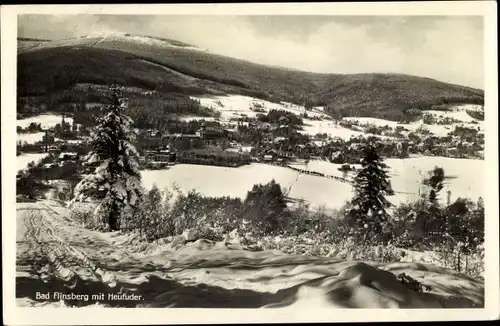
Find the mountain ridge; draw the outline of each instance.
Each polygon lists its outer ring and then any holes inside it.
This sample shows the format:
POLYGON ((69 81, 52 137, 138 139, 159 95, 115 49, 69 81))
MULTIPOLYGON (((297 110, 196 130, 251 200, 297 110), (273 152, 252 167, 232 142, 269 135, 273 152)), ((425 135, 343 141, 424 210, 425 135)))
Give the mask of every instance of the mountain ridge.
POLYGON ((334 116, 365 116, 397 120, 410 117, 419 112, 407 113, 413 109, 419 111, 438 105, 450 103, 465 103, 484 104, 484 90, 443 82, 427 77, 421 77, 398 73, 380 73, 334 74, 307 72, 295 69, 272 67, 208 52, 179 41, 180 46, 172 45, 171 39, 125 34, 124 36, 90 37, 75 38, 64 41, 45 42, 18 53, 18 86, 21 96, 51 92, 67 88, 72 84, 85 82, 105 85, 114 82, 125 85, 190 95, 217 92, 246 95, 276 101, 285 101, 308 106, 325 106, 327 112, 334 116), (59 79, 58 85, 54 85, 54 79, 59 79))

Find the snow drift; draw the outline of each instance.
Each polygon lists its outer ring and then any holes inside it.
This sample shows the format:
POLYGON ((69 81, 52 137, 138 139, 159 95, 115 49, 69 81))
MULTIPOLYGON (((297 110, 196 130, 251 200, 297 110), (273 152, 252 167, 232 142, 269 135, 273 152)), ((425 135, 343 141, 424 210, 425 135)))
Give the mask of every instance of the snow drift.
POLYGON ((60 306, 147 307, 262 308, 300 309, 309 307, 346 308, 468 308, 484 306, 484 285, 482 280, 476 280, 448 269, 417 263, 381 263, 349 261, 344 259, 289 255, 278 251, 253 251, 243 246, 224 242, 214 242, 202 239, 187 242, 182 236, 166 239, 150 244, 142 243, 129 234, 119 232, 103 233, 83 229, 67 218, 68 210, 53 203, 40 202, 18 204, 18 241, 16 292, 18 306, 60 306), (35 250, 46 250, 58 260, 60 275, 72 275, 67 269, 74 271, 74 275, 69 282, 54 274, 44 280, 28 271, 35 250), (35 300, 34 287, 39 291, 61 291, 67 293, 91 294, 104 293, 103 299, 83 301, 35 300), (422 284, 424 291, 417 291, 397 279, 402 272, 422 284), (117 300, 123 294, 139 296, 140 300, 117 300), (42 214, 38 218, 29 213, 36 209, 42 214), (39 246, 31 246, 34 235, 39 246), (92 272, 87 266, 99 267, 92 272), (106 299, 112 295, 116 295, 113 300, 106 299))

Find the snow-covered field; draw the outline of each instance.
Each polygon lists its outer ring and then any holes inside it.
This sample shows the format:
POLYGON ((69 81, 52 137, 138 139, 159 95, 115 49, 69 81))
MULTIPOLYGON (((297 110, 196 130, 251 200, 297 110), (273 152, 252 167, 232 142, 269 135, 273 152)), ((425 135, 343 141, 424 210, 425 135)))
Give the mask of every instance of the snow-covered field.
MULTIPOLYGON (((253 164, 237 168, 231 168, 197 165, 176 165, 168 170, 152 170, 142 171, 142 176, 145 187, 149 189, 155 183, 159 188, 172 187, 175 183, 184 192, 194 189, 206 196, 228 196, 244 198, 255 183, 266 183, 274 178, 289 194, 292 198, 303 199, 314 207, 324 206, 330 209, 337 209, 352 197, 352 188, 349 184, 333 179, 301 174, 288 168, 259 164, 253 164)), ((478 160, 456 159, 437 157, 418 157, 406 159, 389 159, 385 161, 390 167, 389 173, 395 194, 388 199, 395 204, 417 199, 422 180, 430 170, 437 166, 443 167, 446 175, 451 177, 445 181, 445 186, 441 193, 441 200, 445 200, 450 189, 452 201, 459 197, 476 200, 483 195, 484 183, 484 161, 478 160)), ((338 171, 339 165, 323 161, 310 161, 308 165, 300 164, 290 165, 298 168, 341 177, 342 173, 338 171)))
POLYGON ((447 177, 444 187, 441 192, 441 200, 446 200, 447 192, 451 191, 450 199, 453 201, 458 197, 476 200, 480 197, 484 197, 485 177, 485 165, 483 160, 463 159, 458 159, 442 157, 427 157, 423 156, 406 159, 387 159, 386 162, 391 168, 389 173, 394 190, 409 193, 417 194, 423 178, 427 172, 431 170, 436 166, 443 168, 447 177))
MULTIPOLYGON (((18 119, 17 122, 17 126, 19 126, 23 128, 27 128, 31 123, 40 123, 42 128, 45 129, 54 127, 56 124, 60 124, 62 121, 62 115, 44 114, 42 115, 36 116, 24 119, 18 119)), ((69 117, 65 117, 65 122, 70 123, 68 124, 73 124, 73 118, 69 117)))
MULTIPOLYGON (((452 201, 459 197, 477 200, 479 196, 484 196, 484 161, 480 160, 464 159, 458 159, 442 157, 430 157, 422 156, 403 159, 388 159, 384 162, 390 167, 388 173, 391 178, 392 186, 396 193, 394 196, 390 197, 390 202, 397 203, 404 201, 417 199, 419 190, 422 185, 422 179, 426 176, 427 172, 431 170, 436 166, 443 168, 447 177, 440 199, 445 202, 447 195, 447 190, 451 191, 450 198, 452 201)), ((341 177, 343 173, 337 170, 341 165, 319 160, 312 160, 307 165, 301 164, 291 164, 291 166, 303 169, 341 177)), ((359 169, 358 165, 352 165, 359 169)))
POLYGON ((476 121, 479 123, 480 121, 470 116, 466 111, 462 110, 445 111, 433 110, 426 110, 428 111, 423 111, 425 115, 426 114, 430 114, 436 117, 443 118, 449 118, 454 119, 460 121, 464 123, 468 123, 476 121))
POLYGON ((25 169, 32 160, 36 163, 49 154, 45 153, 26 153, 18 156, 17 155, 16 162, 17 171, 25 169))
POLYGON ((227 196, 244 198, 253 185, 259 183, 267 183, 273 179, 283 187, 285 191, 289 191, 289 196, 299 199, 304 199, 317 206, 323 205, 334 208, 339 207, 351 197, 351 185, 334 180, 310 175, 304 175, 287 168, 258 164, 253 164, 237 168, 231 168, 197 165, 183 165, 174 165, 170 170, 150 170, 142 171, 142 178, 145 187, 149 189, 155 183, 161 189, 167 187, 171 188, 175 183, 184 193, 193 189, 206 196, 227 196))
POLYGON ((43 137, 46 134, 43 132, 36 132, 38 133, 22 134, 17 134, 17 142, 21 142, 24 144, 25 142, 29 144, 33 144, 37 142, 42 141, 43 137))
MULTIPOLYGON (((49 129, 54 127, 62 122, 62 115, 46 114, 35 116, 29 118, 17 120, 17 126, 24 128, 27 128, 31 123, 35 123, 40 124, 42 129, 49 129)), ((23 143, 33 144, 42 140, 45 133, 43 132, 38 132, 34 133, 17 133, 17 142, 21 141, 23 143)), ((73 124, 73 117, 64 117, 65 122, 71 125, 73 124)))

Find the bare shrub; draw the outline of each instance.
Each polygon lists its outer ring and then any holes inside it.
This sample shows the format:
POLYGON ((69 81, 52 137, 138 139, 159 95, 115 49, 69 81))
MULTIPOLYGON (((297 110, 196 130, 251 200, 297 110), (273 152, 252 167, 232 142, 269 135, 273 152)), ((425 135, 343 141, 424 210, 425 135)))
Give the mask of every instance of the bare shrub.
POLYGON ((76 222, 82 226, 89 229, 101 231, 107 231, 107 228, 104 217, 97 215, 95 211, 96 205, 91 203, 73 203, 71 207, 70 219, 76 222))

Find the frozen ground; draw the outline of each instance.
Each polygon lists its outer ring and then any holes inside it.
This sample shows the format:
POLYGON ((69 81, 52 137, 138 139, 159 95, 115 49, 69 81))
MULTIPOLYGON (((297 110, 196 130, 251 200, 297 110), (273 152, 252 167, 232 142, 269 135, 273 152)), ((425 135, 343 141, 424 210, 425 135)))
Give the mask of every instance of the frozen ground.
MULTIPOLYGON (((142 171, 143 182, 146 188, 150 188, 155 182, 159 188, 171 187, 176 184, 185 192, 194 189, 206 196, 227 196, 244 198, 255 183, 267 183, 273 179, 282 185, 285 191, 289 191, 289 196, 296 199, 303 199, 314 207, 324 206, 330 209, 336 209, 340 207, 348 200, 352 198, 352 185, 334 179, 302 174, 287 168, 262 164, 253 164, 237 168, 231 168, 197 165, 182 165, 174 166, 167 170, 150 170, 142 171)), ((438 166, 443 167, 447 176, 444 188, 441 192, 441 200, 446 200, 446 193, 450 189, 452 201, 459 197, 475 200, 484 195, 484 161, 480 160, 457 159, 437 157, 416 157, 407 159, 389 159, 385 161, 390 167, 389 174, 393 188, 396 194, 388 199, 394 204, 417 199, 422 180, 427 172, 438 166)), ((307 165, 299 163, 290 165, 305 170, 314 171, 334 176, 342 177, 342 173, 337 169, 341 166, 324 161, 312 161, 307 165)))
POLYGON ((289 255, 278 251, 251 251, 243 246, 226 242, 215 243, 201 239, 186 244, 182 237, 146 245, 131 236, 118 233, 102 233, 81 228, 68 218, 69 210, 54 203, 46 201, 34 203, 17 203, 16 297, 18 306, 49 307, 73 306, 131 307, 279 308, 283 309, 322 308, 475 308, 484 306, 484 283, 450 270, 431 265, 404 262, 378 263, 350 261, 334 257, 328 258, 289 255), (76 293, 89 296, 87 300, 61 302, 57 299, 36 299, 36 292, 53 292, 76 293), (396 275, 403 272, 430 288, 420 294, 397 282, 396 275), (140 296, 134 300, 107 300, 109 294, 140 296), (91 294, 104 293, 104 299, 92 299, 91 294))

